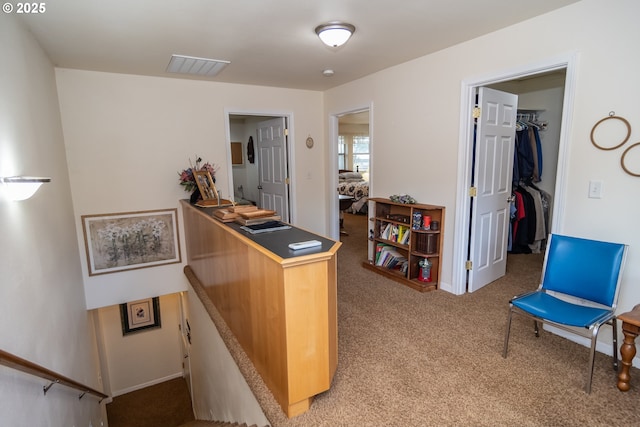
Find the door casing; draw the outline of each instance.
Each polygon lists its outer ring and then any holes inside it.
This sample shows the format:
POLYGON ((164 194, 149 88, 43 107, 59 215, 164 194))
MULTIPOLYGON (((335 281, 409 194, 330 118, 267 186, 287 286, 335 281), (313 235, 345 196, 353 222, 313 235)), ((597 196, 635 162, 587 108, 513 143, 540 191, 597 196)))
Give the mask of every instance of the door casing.
MULTIPOLYGON (((327 216, 329 222, 326 226, 330 237, 335 240, 340 240, 339 223, 339 213, 337 192, 338 182, 338 144, 339 118, 344 115, 356 113, 369 110, 369 144, 370 169, 373 171, 375 167, 374 160, 375 142, 373 124, 373 103, 356 105, 351 108, 329 114, 329 137, 328 158, 329 158, 327 170, 328 205, 329 213, 327 216)), ((369 174, 369 195, 374 194, 373 189, 374 180, 373 173, 369 174)))
MULTIPOLYGON (((225 122, 225 132, 227 152, 227 157, 226 162, 227 166, 228 182, 227 194, 234 195, 233 170, 231 156, 231 133, 230 124, 231 116, 241 115, 254 116, 260 116, 276 118, 285 118, 287 125, 289 141, 295 141, 295 134, 294 127, 293 112, 287 111, 251 110, 232 109, 224 108, 225 122)), ((296 217, 295 183, 296 183, 294 158, 295 160, 295 144, 287 143, 286 148, 287 152, 286 159, 288 165, 289 181, 289 195, 288 199, 289 219, 289 223, 295 223, 296 217)))
POLYGON ((575 97, 576 69, 578 58, 577 51, 566 54, 485 76, 469 78, 461 81, 460 121, 457 178, 456 205, 454 223, 452 270, 451 283, 441 283, 441 288, 454 294, 459 295, 466 293, 467 270, 466 265, 469 240, 470 211, 471 203, 467 193, 472 179, 473 143, 472 111, 475 104, 475 91, 479 87, 562 69, 566 69, 566 75, 557 168, 555 194, 552 215, 553 219, 551 232, 560 233, 564 224, 565 198, 567 179, 567 157, 571 143, 569 132, 575 97))

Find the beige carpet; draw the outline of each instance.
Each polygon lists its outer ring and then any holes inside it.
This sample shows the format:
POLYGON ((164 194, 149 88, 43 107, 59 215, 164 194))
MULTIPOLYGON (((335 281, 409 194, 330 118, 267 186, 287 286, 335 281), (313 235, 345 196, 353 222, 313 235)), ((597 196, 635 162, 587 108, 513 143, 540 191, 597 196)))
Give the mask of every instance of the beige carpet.
POLYGON ((508 301, 511 296, 537 287, 542 263, 542 255, 509 255, 508 275, 473 294, 457 296, 441 291, 422 294, 384 278, 359 266, 366 257, 366 217, 345 215, 345 229, 349 235, 341 237, 344 245, 339 252, 339 288, 339 364, 332 388, 315 399, 310 411, 289 421, 277 414, 270 420, 277 426, 619 426, 640 425, 640 375, 635 368, 631 374, 635 380, 629 393, 622 393, 616 389, 616 374, 611 367, 610 358, 597 353, 592 393, 588 395, 583 391, 588 355, 587 348, 546 332, 536 339, 530 322, 520 317, 514 318, 508 359, 501 357, 508 301))
POLYGON ((531 322, 519 317, 514 317, 508 359, 501 357, 508 300, 512 296, 537 287, 542 261, 541 255, 509 255, 507 276, 474 293, 456 297, 441 290, 423 294, 398 284, 359 266, 366 257, 367 217, 347 214, 345 218, 345 235, 338 257, 339 364, 331 389, 316 397, 309 411, 292 419, 287 419, 224 324, 207 303, 212 317, 273 426, 518 426, 640 426, 640 371, 632 369, 632 389, 626 393, 618 391, 610 357, 597 353, 591 395, 583 392, 588 354, 587 348, 544 331, 537 340, 533 334, 531 322))

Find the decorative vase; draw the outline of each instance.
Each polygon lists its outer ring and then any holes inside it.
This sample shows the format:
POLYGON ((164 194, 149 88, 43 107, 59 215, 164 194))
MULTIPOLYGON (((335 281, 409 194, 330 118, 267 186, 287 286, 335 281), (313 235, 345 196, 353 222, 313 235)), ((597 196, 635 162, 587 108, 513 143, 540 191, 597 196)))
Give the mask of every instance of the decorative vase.
POLYGON ((193 192, 190 197, 190 202, 191 204, 195 204, 201 197, 200 191, 197 187, 193 192))

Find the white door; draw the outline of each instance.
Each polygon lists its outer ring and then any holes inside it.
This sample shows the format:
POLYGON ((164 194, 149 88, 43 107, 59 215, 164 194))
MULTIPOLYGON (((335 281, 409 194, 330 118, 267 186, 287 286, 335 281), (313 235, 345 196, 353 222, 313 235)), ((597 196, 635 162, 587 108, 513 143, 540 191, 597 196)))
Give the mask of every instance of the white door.
POLYGON ((258 123, 257 134, 257 144, 259 164, 258 170, 259 178, 259 206, 264 209, 275 210, 285 223, 289 221, 289 195, 286 138, 286 118, 276 118, 258 123))
POLYGON ((472 292, 503 276, 506 271, 508 232, 510 221, 510 201, 512 186, 513 165, 515 144, 515 127, 518 96, 516 95, 480 87, 478 94, 478 104, 481 112, 476 124, 474 171, 473 177, 476 194, 471 203, 472 208, 470 243, 470 258, 472 265, 468 280, 468 291, 472 292))

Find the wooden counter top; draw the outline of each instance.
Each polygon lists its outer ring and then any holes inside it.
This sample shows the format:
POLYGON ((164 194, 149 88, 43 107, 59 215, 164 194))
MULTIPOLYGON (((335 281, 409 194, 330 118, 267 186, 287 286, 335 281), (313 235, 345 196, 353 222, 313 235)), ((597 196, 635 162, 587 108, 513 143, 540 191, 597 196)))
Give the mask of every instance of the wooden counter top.
POLYGON ((308 256, 326 253, 334 255, 342 244, 326 237, 293 226, 289 229, 256 234, 252 234, 241 229, 241 225, 233 222, 225 223, 217 220, 213 215, 214 210, 219 209, 214 207, 200 208, 192 205, 186 200, 182 200, 183 205, 194 209, 220 226, 227 227, 237 233, 241 239, 246 239, 264 250, 270 252, 269 256, 275 260, 283 264, 291 264, 294 258, 309 259, 308 256), (309 240, 319 240, 322 244, 320 247, 294 251, 288 247, 289 244, 309 240))

